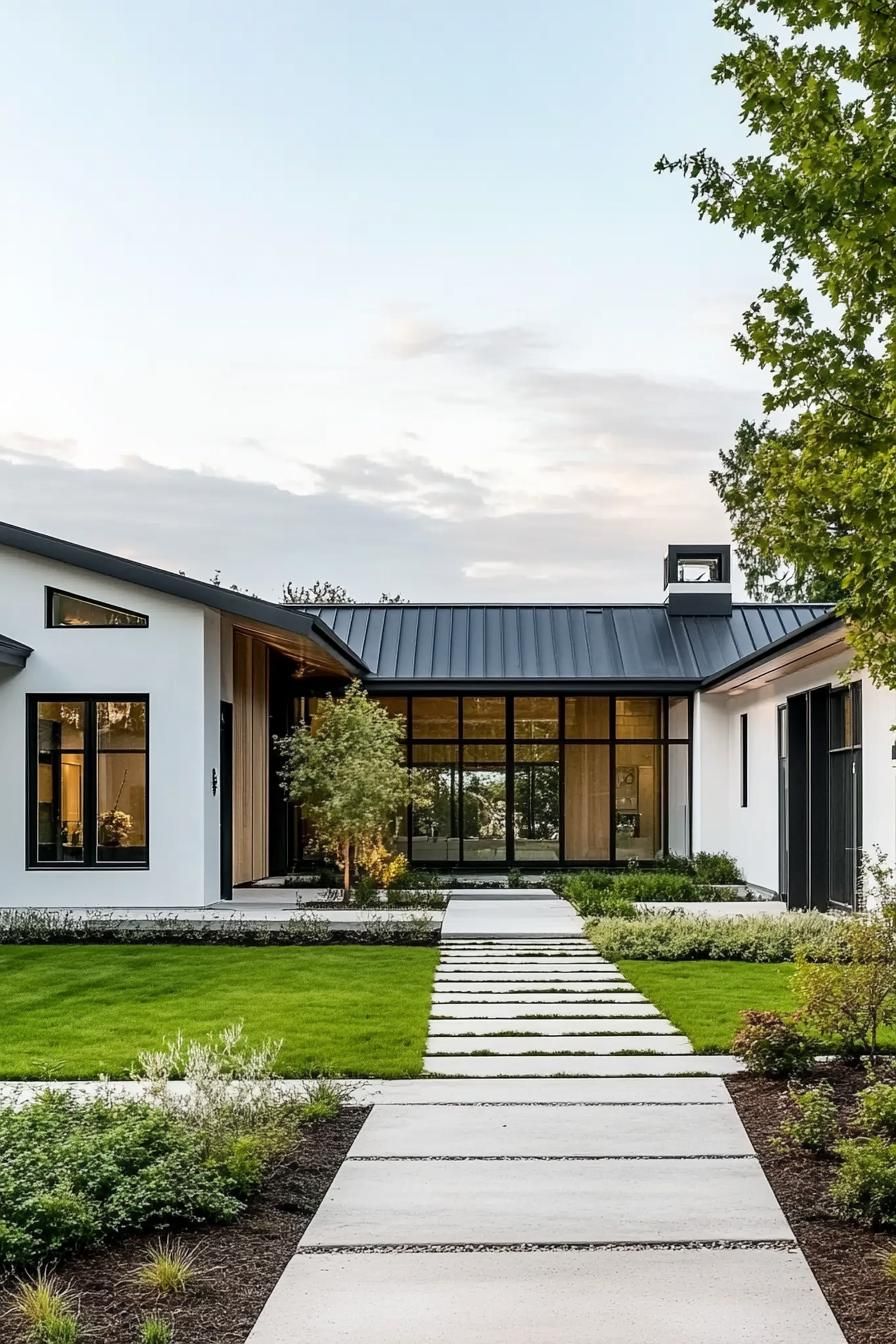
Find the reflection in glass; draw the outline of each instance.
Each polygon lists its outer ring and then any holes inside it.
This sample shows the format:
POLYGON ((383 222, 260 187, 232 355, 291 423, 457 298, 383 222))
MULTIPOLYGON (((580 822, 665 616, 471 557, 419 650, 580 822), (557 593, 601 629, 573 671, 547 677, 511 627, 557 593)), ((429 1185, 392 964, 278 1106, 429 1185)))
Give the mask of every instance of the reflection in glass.
POLYGON ((560 816, 559 810, 560 782, 559 762, 536 761, 516 762, 514 770, 514 838, 516 859, 527 862, 556 862, 559 858, 559 838, 560 816))
POLYGON ((414 696, 412 702, 412 730, 414 738, 456 739, 458 735, 458 702, 456 697, 414 696))
POLYGON ((616 700, 616 738, 634 739, 638 738, 647 739, 660 737, 660 702, 658 698, 621 698, 616 700))
POLYGON ((49 624, 54 627, 148 627, 148 618, 144 615, 76 596, 54 591, 51 595, 49 624))
POLYGON ((466 862, 503 861, 506 857, 506 824, 507 820, 506 775, 503 768, 466 767, 463 772, 463 816, 464 858, 466 862))
POLYGON ((609 698, 605 696, 567 696, 565 704, 565 734, 567 739, 609 738, 609 698))
POLYGON ((662 844, 660 798, 661 777, 660 760, 661 746, 655 744, 619 745, 616 750, 615 789, 616 859, 654 859, 660 857, 662 844))
POLYGON ((519 696, 514 700, 514 736, 518 739, 556 739, 559 734, 559 699, 554 696, 519 696))
MULTIPOLYGON (((457 862, 459 858, 459 770, 456 764, 414 766, 415 773, 424 780, 425 801, 416 803, 412 810, 412 853, 414 862, 425 865, 430 862, 457 862)), ((418 746, 414 755, 421 750, 418 746)))
POLYGON ((506 738, 506 697, 467 696, 463 700, 463 734, 466 739, 487 738, 502 739, 506 738))
POLYGON ((132 861, 139 857, 145 857, 146 839, 146 759, 143 753, 115 751, 99 753, 97 759, 97 859, 104 862, 132 861))
POLYGON ((80 701, 64 702, 39 702, 37 708, 38 743, 37 778, 37 859, 43 862, 62 863, 83 861, 84 777, 84 739, 87 707, 80 701))
POLYGON ((96 705, 96 721, 97 745, 99 750, 144 750, 146 746, 146 703, 135 701, 99 701, 96 705))
POLYGON ((83 749, 86 717, 86 709, 84 703, 79 701, 57 702, 43 702, 38 703, 38 747, 41 752, 64 748, 83 749))

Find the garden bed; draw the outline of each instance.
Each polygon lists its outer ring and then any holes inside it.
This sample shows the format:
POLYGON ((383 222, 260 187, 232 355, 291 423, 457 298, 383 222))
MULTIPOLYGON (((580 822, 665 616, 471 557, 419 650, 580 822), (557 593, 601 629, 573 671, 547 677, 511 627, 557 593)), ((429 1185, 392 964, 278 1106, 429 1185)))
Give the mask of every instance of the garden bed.
MULTIPOLYGON (((105 1344, 134 1344, 138 1319, 157 1312, 173 1326, 175 1344, 243 1344, 304 1231, 316 1211, 369 1111, 364 1108, 346 1108, 334 1119, 306 1129, 301 1143, 284 1158, 242 1215, 233 1223, 186 1230, 177 1237, 184 1246, 197 1248, 197 1270, 204 1270, 184 1293, 161 1298, 134 1282, 134 1274, 158 1243, 158 1234, 127 1236, 64 1261, 58 1267, 59 1277, 70 1284, 80 1300, 80 1318, 85 1340, 99 1339, 105 1344)), ((3 1338, 13 1344, 26 1339, 10 1316, 3 1321, 3 1338)), ((15 1281, 0 1277, 0 1294, 15 1281)))
MULTIPOLYGON (((887 1281, 883 1276, 882 1253, 894 1250, 894 1232, 875 1232, 834 1216, 827 1192, 838 1165, 833 1159, 814 1156, 799 1148, 781 1153, 772 1142, 785 1114, 786 1083, 739 1075, 727 1079, 727 1085, 773 1190, 814 1273, 833 1310, 849 1344, 877 1344, 896 1339, 896 1283, 887 1281)), ((842 1065, 828 1065, 810 1080, 831 1082, 845 1127, 853 1110, 855 1093, 868 1083, 863 1070, 842 1065)))

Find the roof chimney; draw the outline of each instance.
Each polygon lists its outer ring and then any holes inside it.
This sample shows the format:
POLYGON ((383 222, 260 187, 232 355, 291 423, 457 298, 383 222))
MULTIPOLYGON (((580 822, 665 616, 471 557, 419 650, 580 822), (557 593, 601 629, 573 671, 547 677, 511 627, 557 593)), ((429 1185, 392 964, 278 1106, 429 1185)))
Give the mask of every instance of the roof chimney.
POLYGON ((732 610, 730 559, 730 545, 717 545, 669 544, 664 564, 665 602, 670 616, 729 616, 732 610))

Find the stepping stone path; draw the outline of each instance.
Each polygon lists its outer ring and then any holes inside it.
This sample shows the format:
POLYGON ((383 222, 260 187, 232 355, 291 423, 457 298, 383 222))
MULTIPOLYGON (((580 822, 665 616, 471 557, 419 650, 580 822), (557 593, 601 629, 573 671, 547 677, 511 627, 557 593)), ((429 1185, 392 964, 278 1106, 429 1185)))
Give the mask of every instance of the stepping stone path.
POLYGON ((520 1344, 751 1344, 846 1344, 795 1241, 720 1077, 724 1063, 695 1055, 689 1041, 592 948, 571 908, 548 892, 497 901, 450 900, 432 1003, 423 1079, 366 1085, 374 1107, 250 1336, 251 1344, 520 1344))

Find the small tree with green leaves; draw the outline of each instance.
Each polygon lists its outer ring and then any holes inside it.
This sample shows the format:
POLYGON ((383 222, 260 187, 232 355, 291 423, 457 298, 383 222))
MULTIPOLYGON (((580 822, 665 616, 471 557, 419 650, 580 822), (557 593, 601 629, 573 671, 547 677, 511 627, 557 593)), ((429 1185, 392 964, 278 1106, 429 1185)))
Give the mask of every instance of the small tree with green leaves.
POLYGON ((359 851, 380 845, 390 820, 413 800, 420 789, 405 764, 402 741, 405 731, 404 719, 390 714, 370 698, 360 683, 354 680, 341 698, 325 697, 316 713, 313 733, 306 725, 298 725, 290 735, 275 740, 282 760, 280 778, 288 797, 299 803, 322 848, 340 861, 346 893, 351 885, 353 868, 359 851))

